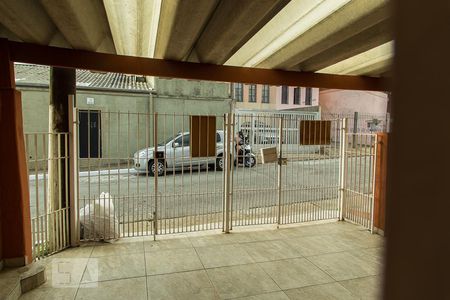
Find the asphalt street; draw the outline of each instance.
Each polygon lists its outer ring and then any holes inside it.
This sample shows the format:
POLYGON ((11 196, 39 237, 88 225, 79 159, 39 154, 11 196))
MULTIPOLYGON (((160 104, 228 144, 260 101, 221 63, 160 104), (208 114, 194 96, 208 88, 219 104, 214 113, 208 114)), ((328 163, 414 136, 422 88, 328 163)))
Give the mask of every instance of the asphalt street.
MULTIPOLYGON (((81 208, 98 199, 101 193, 109 193, 114 205, 115 214, 120 220, 149 219, 157 205, 159 218, 173 218, 185 216, 221 213, 223 209, 223 171, 205 170, 167 171, 165 175, 158 177, 158 185, 155 184, 156 179, 145 174, 137 174, 133 169, 127 170, 122 170, 99 171, 90 176, 82 175, 79 179, 79 207, 81 208)), ((338 199, 339 179, 339 159, 329 159, 296 161, 288 162, 287 166, 282 166, 281 179, 281 204, 309 202, 333 201, 338 199)), ((278 172, 276 164, 258 164, 252 168, 236 167, 232 173, 232 189, 233 209, 237 211, 245 211, 263 207, 269 208, 277 204, 278 190, 278 172)), ((370 158, 363 159, 350 159, 348 166, 348 185, 367 193, 371 190, 371 179, 369 175, 372 171, 370 158)), ((45 183, 42 177, 37 180, 38 185, 36 191, 36 180, 30 180, 30 196, 32 217, 36 216, 38 209, 41 216, 44 207, 45 183)))

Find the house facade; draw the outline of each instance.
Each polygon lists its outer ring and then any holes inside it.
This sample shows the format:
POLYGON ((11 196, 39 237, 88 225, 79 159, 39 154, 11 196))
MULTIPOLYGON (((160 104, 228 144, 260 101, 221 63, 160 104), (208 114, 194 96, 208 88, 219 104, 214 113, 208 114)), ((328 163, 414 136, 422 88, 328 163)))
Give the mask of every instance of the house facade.
POLYGON ((232 97, 235 102, 235 107, 238 109, 253 110, 272 110, 276 111, 281 110, 291 110, 306 109, 310 110, 319 109, 319 89, 317 88, 282 86, 274 86, 258 84, 253 84, 233 83, 230 88, 232 97))
MULTIPOLYGON (((224 83, 177 79, 157 78, 152 78, 152 87, 146 78, 141 76, 113 73, 101 73, 82 70, 76 70, 76 106, 79 110, 79 119, 80 157, 98 158, 119 157, 125 159, 131 157, 136 150, 151 145, 153 136, 153 121, 151 117, 155 113, 159 114, 158 141, 164 140, 181 130, 189 128, 189 115, 222 115, 231 111, 232 107, 232 101, 229 94, 229 84, 224 83), (185 117, 173 117, 176 113, 185 117), (83 149, 83 144, 90 149, 83 149), (126 135, 127 139, 123 140, 126 135)), ((16 64, 16 88, 21 91, 24 133, 49 133, 49 87, 50 67, 44 66, 21 64, 16 64)), ((45 144, 32 151, 34 156, 45 156, 45 144)))

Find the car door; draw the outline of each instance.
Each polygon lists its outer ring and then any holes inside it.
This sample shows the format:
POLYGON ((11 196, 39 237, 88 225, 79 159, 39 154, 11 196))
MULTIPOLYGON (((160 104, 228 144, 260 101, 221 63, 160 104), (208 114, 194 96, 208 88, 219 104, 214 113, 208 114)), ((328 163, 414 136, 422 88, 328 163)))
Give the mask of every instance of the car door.
POLYGON ((189 166, 190 164, 190 135, 191 134, 187 133, 175 139, 172 145, 174 153, 175 159, 174 164, 175 162, 175 167, 189 166))

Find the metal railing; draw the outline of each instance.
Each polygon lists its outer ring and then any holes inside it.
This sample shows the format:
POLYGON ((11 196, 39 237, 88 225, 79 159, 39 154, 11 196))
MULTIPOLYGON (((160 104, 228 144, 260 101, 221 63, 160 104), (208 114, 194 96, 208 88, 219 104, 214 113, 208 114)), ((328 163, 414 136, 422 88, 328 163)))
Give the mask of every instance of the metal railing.
MULTIPOLYGON (((79 151, 86 154, 78 159, 80 174, 78 183, 80 208, 88 208, 93 205, 113 208, 113 213, 108 214, 118 228, 110 238, 184 232, 222 228, 222 213, 223 173, 220 169, 224 140, 223 115, 214 116, 216 131, 213 135, 216 140, 211 143, 206 139, 206 146, 215 145, 216 155, 211 157, 191 157, 190 152, 190 114, 156 114, 121 112, 95 112, 100 115, 94 118, 102 122, 94 131, 88 130, 85 134, 88 142, 84 144, 88 151, 79 151), (153 156, 155 147, 163 156, 159 158, 153 156), (152 166, 158 166, 159 173, 152 171, 152 166), (92 136, 102 141, 92 140, 92 136)), ((84 210, 80 217, 81 225, 90 224, 89 218, 94 219, 98 217, 97 212, 90 209, 87 214, 84 210)), ((83 231, 82 239, 87 240, 104 238, 93 233, 97 230, 93 228, 89 232, 83 231)), ((90 123, 90 110, 79 111, 80 117, 90 123)))
POLYGON ((353 133, 367 133, 386 132, 390 132, 391 116, 389 113, 381 114, 374 114, 354 112, 355 113, 322 113, 320 117, 324 120, 331 119, 344 119, 344 118, 348 120, 348 132, 353 133))
POLYGON ((233 114, 204 116, 210 123, 202 133, 205 140, 190 140, 192 114, 158 114, 80 110, 74 109, 72 133, 53 134, 47 133, 25 134, 27 160, 30 173, 30 194, 32 214, 33 252, 36 258, 58 251, 81 240, 97 240, 220 229, 228 233, 235 226, 266 224, 286 224, 331 219, 347 219, 372 229, 373 225, 374 179, 377 141, 375 134, 349 133, 346 119, 329 119, 327 125, 331 131, 325 131, 325 142, 301 144, 299 123, 312 118, 300 115, 296 117, 272 114, 257 115, 233 114), (267 125, 271 135, 264 145, 247 136, 248 154, 237 151, 238 133, 249 118, 267 125), (263 164, 260 153, 265 147, 276 147, 279 162, 263 164), (193 156, 191 147, 208 154, 193 156))
POLYGON ((373 231, 374 204, 375 184, 375 173, 377 146, 377 134, 351 133, 347 133, 344 157, 345 168, 344 187, 344 198, 343 217, 346 219, 361 225, 373 231))
POLYGON ((68 189, 69 181, 68 177, 69 153, 69 133, 27 133, 25 136, 25 142, 29 179, 32 246, 33 258, 37 259, 61 250, 69 246, 68 227, 69 210, 68 195, 69 191, 68 189))
POLYGON ((262 117, 255 114, 246 115, 241 113, 236 115, 235 131, 242 130, 242 124, 246 124, 249 119, 258 124, 265 124, 272 132, 276 132, 271 140, 262 145, 250 138, 249 143, 256 152, 256 168, 237 168, 241 172, 233 172, 232 200, 233 204, 233 225, 238 226, 262 224, 285 224, 339 218, 339 166, 340 148, 339 137, 341 125, 341 120, 331 120, 330 144, 324 145, 302 145, 299 140, 300 134, 300 120, 315 120, 317 116, 313 114, 279 115, 265 113, 262 117), (258 149, 275 146, 279 155, 287 161, 286 165, 274 163, 265 165, 261 163, 261 159, 258 149))

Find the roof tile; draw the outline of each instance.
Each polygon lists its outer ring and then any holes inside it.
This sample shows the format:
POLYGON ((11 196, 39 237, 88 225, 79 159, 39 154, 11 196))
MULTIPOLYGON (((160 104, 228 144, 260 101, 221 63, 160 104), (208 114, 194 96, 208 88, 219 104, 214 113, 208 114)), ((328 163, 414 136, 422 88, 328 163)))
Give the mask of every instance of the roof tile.
MULTIPOLYGON (((137 79, 140 76, 116 73, 106 73, 94 72, 86 70, 77 69, 76 74, 77 88, 84 88, 88 87, 90 88, 135 91, 150 91, 151 89, 147 82, 138 82, 137 79)), ((48 66, 25 64, 15 64, 16 83, 18 86, 37 85, 43 85, 48 86, 49 84, 50 69, 48 66)))

